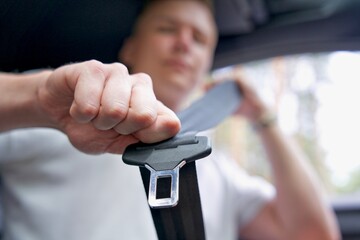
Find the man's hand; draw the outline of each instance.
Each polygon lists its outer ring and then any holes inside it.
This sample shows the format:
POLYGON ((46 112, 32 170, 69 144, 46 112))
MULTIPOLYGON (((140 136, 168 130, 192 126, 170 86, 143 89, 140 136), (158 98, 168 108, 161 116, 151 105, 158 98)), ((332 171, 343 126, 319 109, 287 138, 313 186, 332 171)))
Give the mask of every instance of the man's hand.
POLYGON ((235 77, 235 79, 238 85, 241 90, 243 98, 240 107, 237 112, 238 114, 242 115, 248 119, 252 124, 256 124, 257 121, 262 117, 264 113, 270 112, 270 110, 263 100, 260 97, 258 93, 254 87, 243 78, 239 76, 235 77))
POLYGON ((48 118, 52 126, 64 132, 69 138, 72 144, 81 151, 94 154, 107 152, 116 153, 122 153, 127 145, 140 141, 148 143, 164 140, 176 134, 180 128, 180 122, 173 112, 156 99, 152 87, 152 82, 149 76, 145 74, 130 75, 126 67, 120 63, 104 64, 93 60, 86 62, 64 66, 53 71, 40 87, 38 93, 39 106, 48 118))
POLYGON ((241 76, 235 75, 228 79, 226 78, 215 81, 210 83, 205 86, 205 89, 208 90, 213 87, 220 82, 225 81, 230 81, 229 79, 232 79, 231 81, 235 81, 239 87, 241 92, 242 97, 241 99, 241 103, 235 114, 241 115, 247 119, 251 123, 255 125, 262 119, 265 114, 271 113, 271 111, 265 103, 260 97, 255 88, 241 76))

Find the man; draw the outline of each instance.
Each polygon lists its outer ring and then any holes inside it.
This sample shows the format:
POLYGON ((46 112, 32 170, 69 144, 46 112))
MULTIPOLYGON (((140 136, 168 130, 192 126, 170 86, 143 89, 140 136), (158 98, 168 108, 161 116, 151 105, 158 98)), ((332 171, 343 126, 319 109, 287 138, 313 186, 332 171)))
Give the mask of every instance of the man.
MULTIPOLYGON (((62 67, 54 72, 41 72, 37 79, 44 79, 30 91, 39 100, 39 106, 24 107, 24 102, 29 104, 29 98, 19 98, 24 100, 19 111, 8 110, 10 123, 3 121, 0 125, 5 130, 22 127, 45 126, 62 130, 77 149, 73 148, 65 136, 57 131, 43 129, 19 130, 3 134, 0 139, 3 153, 1 170, 3 175, 5 216, 4 233, 6 239, 155 239, 156 236, 137 168, 124 165, 118 155, 105 154, 98 156, 85 155, 76 149, 89 153, 122 152, 127 144, 137 141, 154 142, 173 135, 179 130, 179 123, 169 108, 178 112, 189 93, 199 85, 210 67, 216 40, 216 29, 210 9, 202 0, 151 1, 138 20, 133 34, 120 52, 120 61, 126 64, 133 73, 146 72, 151 78, 155 95, 159 102, 153 96, 150 82, 145 75, 129 75, 121 64, 104 65, 95 61, 62 67), (22 109, 29 109, 40 114, 34 118, 22 109), (25 117, 25 121, 17 120, 18 113, 25 117)), ((267 118, 269 110, 247 83, 237 79, 245 97, 238 113, 243 114, 255 125, 267 151, 274 178, 275 194, 270 186, 258 179, 251 179, 226 158, 217 155, 198 162, 199 182, 207 239, 235 239, 239 236, 252 239, 338 239, 338 234, 333 215, 324 202, 314 177, 302 157, 286 140, 276 125, 267 118)))
MULTIPOLYGON (((200 84, 209 68, 216 42, 216 35, 215 24, 209 9, 204 9, 204 1, 155 1, 146 10, 138 21, 133 35, 125 45, 120 55, 122 61, 134 72, 146 72, 152 77, 157 98, 173 110, 178 110, 188 94, 200 84)), ((241 235, 253 239, 327 239, 336 238, 337 234, 332 215, 324 203, 313 174, 308 168, 302 156, 287 141, 269 116, 270 111, 261 101, 251 87, 240 79, 237 80, 245 98, 239 110, 256 127, 268 154, 273 173, 276 190, 276 196, 270 201, 257 209, 257 213, 250 219, 246 219, 240 229, 241 235)), ((208 196, 216 198, 216 186, 208 186, 213 194, 208 196)), ((203 198, 205 187, 200 176, 200 190, 203 198)), ((204 160, 198 162, 198 166, 211 164, 204 160)), ((238 219, 246 212, 232 216, 238 219)), ((239 195, 238 201, 245 201, 240 199, 247 197, 239 195)), ((221 219, 217 224, 223 226, 220 221, 230 223, 221 219)), ((250 196, 247 208, 251 208, 250 196)), ((227 175, 234 171, 220 173, 227 175)), ((202 167, 198 170, 201 177, 202 167)), ((206 216, 206 202, 204 211, 206 216)), ((234 211, 240 210, 234 207, 234 211)), ((218 191, 223 194, 227 192, 218 191)))

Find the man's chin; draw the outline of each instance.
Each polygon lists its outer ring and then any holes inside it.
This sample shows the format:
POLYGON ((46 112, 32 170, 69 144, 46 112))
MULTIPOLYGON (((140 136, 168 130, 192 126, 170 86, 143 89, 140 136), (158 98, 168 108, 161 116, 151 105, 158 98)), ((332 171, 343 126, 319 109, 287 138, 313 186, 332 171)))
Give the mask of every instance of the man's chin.
POLYGON ((193 78, 188 77, 184 74, 172 74, 168 80, 168 82, 172 84, 174 86, 172 87, 178 90, 176 91, 187 92, 192 91, 197 85, 193 78))

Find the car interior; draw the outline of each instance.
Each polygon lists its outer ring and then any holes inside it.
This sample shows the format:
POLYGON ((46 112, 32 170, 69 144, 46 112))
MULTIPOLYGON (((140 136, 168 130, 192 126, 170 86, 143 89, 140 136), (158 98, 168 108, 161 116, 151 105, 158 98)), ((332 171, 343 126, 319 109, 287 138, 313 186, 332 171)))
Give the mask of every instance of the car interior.
MULTIPOLYGON (((343 240, 360 239, 360 157, 356 135, 360 130, 356 126, 360 120, 360 111, 356 104, 357 92, 356 83, 360 74, 360 0, 214 0, 215 16, 219 31, 219 41, 214 60, 212 75, 218 76, 226 72, 238 70, 250 78, 259 79, 256 85, 268 87, 263 93, 265 98, 280 99, 277 106, 284 114, 280 121, 289 132, 297 136, 310 155, 319 160, 317 171, 323 180, 330 201, 336 213, 343 240), (343 105, 352 104, 349 111, 344 110, 343 105)), ((145 0, 103 0, 56 1, 40 0, 35 1, 3 0, 0 3, 0 71, 9 72, 22 72, 35 69, 48 68, 55 68, 67 63, 95 59, 105 62, 116 62, 118 51, 125 38, 129 35, 133 23, 145 0)), ((251 163, 253 156, 249 155, 246 165, 253 172, 266 176, 266 170, 262 169, 262 163, 251 163)))

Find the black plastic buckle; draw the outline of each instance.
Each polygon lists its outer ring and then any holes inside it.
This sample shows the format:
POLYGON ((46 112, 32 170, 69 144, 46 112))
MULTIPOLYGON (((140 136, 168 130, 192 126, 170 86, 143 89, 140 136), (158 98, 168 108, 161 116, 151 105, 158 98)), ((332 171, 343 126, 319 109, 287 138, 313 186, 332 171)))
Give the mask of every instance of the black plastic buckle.
POLYGON ((197 136, 190 134, 186 135, 181 135, 159 143, 153 144, 136 143, 127 147, 122 157, 125 164, 134 165, 147 168, 151 172, 148 199, 149 205, 153 208, 162 208, 173 207, 177 205, 179 197, 179 169, 187 163, 208 156, 211 152, 211 146, 208 137, 204 136, 197 136), (157 182, 159 178, 164 178, 167 177, 171 177, 171 189, 169 198, 156 198, 157 186, 157 182))

